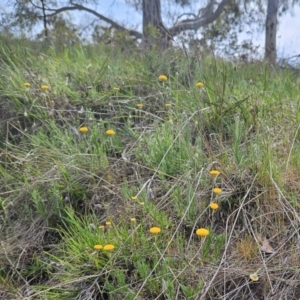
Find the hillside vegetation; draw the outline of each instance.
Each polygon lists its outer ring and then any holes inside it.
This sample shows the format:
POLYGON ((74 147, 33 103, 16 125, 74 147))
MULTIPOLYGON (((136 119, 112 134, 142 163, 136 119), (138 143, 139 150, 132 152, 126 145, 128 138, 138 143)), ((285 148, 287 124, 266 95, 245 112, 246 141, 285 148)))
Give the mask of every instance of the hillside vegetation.
POLYGON ((177 50, 140 52, 133 50, 129 52, 106 46, 77 46, 57 50, 51 46, 46 52, 24 43, 2 44, 0 55, 0 132, 1 136, 0 235, 0 299, 68 299, 129 299, 299 299, 300 291, 300 131, 300 76, 295 70, 269 67, 261 63, 233 63, 210 57, 203 58, 177 50))

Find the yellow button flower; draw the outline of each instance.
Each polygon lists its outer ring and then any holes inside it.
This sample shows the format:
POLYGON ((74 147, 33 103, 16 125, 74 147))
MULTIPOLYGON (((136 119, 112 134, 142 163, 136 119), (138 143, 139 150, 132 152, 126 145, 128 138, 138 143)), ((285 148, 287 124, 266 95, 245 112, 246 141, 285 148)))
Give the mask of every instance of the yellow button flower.
POLYGON ((196 235, 197 235, 201 237, 205 237, 209 235, 209 230, 204 228, 199 228, 198 230, 197 228, 196 235))
POLYGON ((30 87, 31 86, 29 82, 25 82, 24 85, 26 87, 30 87))
POLYGON ((42 86, 41 84, 41 89, 44 90, 48 90, 49 88, 49 86, 45 84, 43 84, 42 86))
POLYGON ((250 273, 249 278, 252 280, 250 281, 257 282, 259 279, 258 274, 256 272, 251 274, 250 273))
POLYGON ((158 227, 151 227, 149 231, 151 232, 149 233, 156 234, 157 234, 161 232, 161 229, 158 227))
POLYGON ((217 176, 221 173, 217 170, 212 170, 208 173, 211 173, 209 174, 213 176, 217 176))
POLYGON ((171 107, 171 103, 167 103, 166 102, 165 107, 169 107, 167 108, 171 107))
POLYGON ((140 103, 135 106, 138 108, 142 108, 144 106, 142 105, 144 104, 140 103))
POLYGON ((157 78, 161 81, 167 81, 168 80, 167 76, 163 75, 161 75, 157 78))
POLYGON ((79 128, 79 132, 84 133, 88 132, 88 127, 84 126, 79 128))
POLYGON ((111 251, 116 247, 112 244, 106 244, 108 245, 104 245, 103 250, 107 251, 111 251))
POLYGON ((214 202, 209 205, 212 210, 217 210, 219 207, 220 206, 216 203, 214 202))
POLYGON ((116 132, 114 130, 110 129, 106 131, 107 136, 108 135, 112 135, 111 136, 116 134, 116 132))
POLYGON ((137 200, 137 196, 133 196, 130 198, 134 201, 137 200))
POLYGON ((222 191, 222 189, 220 188, 214 188, 213 191, 216 195, 220 194, 222 191))
POLYGON ((94 245, 94 249, 96 250, 100 250, 104 247, 103 246, 99 244, 95 244, 97 245, 94 245))
POLYGON ((200 88, 204 87, 204 84, 201 82, 197 82, 196 85, 196 87, 200 88))

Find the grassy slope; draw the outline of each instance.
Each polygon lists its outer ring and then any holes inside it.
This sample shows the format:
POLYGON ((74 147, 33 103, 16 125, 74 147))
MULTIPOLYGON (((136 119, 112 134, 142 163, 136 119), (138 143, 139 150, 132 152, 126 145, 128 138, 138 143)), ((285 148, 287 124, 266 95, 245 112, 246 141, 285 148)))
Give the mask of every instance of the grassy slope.
POLYGON ((0 299, 261 299, 279 299, 285 295, 290 299, 298 299, 300 293, 299 256, 300 238, 299 165, 300 77, 287 70, 270 70, 262 64, 235 65, 212 59, 188 59, 179 51, 141 55, 137 53, 123 54, 114 49, 99 47, 65 49, 59 53, 52 49, 45 54, 23 46, 3 47, 0 59, 1 172, 0 299), (210 235, 202 239, 194 233, 200 226, 209 229, 210 235), (96 244, 114 244, 114 251, 94 250, 96 244), (153 226, 161 227, 159 235, 152 235, 148 230, 153 226), (273 254, 264 253, 269 243, 275 249, 273 254), (252 283, 249 275, 256 272, 260 279, 252 283), (157 77, 162 74, 169 76, 167 82, 160 82, 157 77), (215 178, 208 173, 214 168, 221 174, 215 178), (80 126, 88 126, 88 133, 79 133, 80 126), (208 205, 217 202, 220 208, 214 211, 208 205), (204 82, 204 88, 195 88, 196 81, 204 82), (213 193, 215 186, 223 190, 218 196, 213 193), (105 133, 111 128, 117 133, 111 137, 105 133), (51 88, 42 91, 41 84, 46 84, 51 88), (23 82, 29 82, 31 86, 26 88, 23 82))

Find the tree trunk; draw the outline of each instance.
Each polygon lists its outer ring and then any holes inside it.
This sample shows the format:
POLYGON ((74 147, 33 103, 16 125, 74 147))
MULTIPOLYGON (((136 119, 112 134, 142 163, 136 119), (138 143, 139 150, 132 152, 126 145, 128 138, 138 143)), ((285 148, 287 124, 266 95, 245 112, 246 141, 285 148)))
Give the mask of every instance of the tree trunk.
POLYGON ((44 32, 43 30, 44 38, 44 39, 46 46, 49 46, 50 42, 49 44, 48 28, 47 25, 47 21, 45 9, 45 5, 44 0, 41 0, 42 8, 43 16, 44 32))
POLYGON ((267 10, 266 25, 265 46, 265 60, 271 64, 275 65, 276 61, 276 45, 277 23, 277 14, 278 10, 279 0, 268 0, 267 10))
POLYGON ((144 47, 154 46, 154 45, 165 48, 168 44, 171 37, 167 30, 163 24, 161 16, 161 4, 160 0, 143 0, 143 39, 143 43, 144 47))
MULTIPOLYGON (((203 12, 200 17, 193 14, 195 16, 191 19, 187 19, 177 22, 175 25, 168 29, 163 25, 161 14, 161 0, 142 0, 143 16, 143 34, 134 30, 129 30, 112 20, 92 9, 79 4, 74 3, 70 1, 71 6, 64 6, 56 9, 54 8, 47 8, 49 13, 44 17, 50 18, 58 14, 68 11, 78 10, 81 11, 85 11, 92 14, 101 20, 106 22, 116 29, 127 32, 138 39, 142 39, 144 44, 152 45, 155 44, 167 46, 174 36, 178 35, 182 32, 188 30, 196 31, 201 27, 205 26, 215 21, 222 13, 226 5, 236 0, 222 0, 216 3, 216 0, 208 0, 206 7, 200 10, 203 12)), ((36 6, 39 10, 44 8, 36 6)), ((42 2, 46 2, 45 0, 41 0, 42 2)))

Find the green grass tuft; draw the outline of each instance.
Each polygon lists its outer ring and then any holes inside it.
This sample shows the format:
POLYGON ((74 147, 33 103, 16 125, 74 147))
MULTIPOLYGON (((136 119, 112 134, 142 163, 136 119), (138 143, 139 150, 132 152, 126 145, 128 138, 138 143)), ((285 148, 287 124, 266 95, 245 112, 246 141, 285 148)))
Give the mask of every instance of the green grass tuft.
POLYGON ((79 46, 57 50, 53 47, 42 53, 37 46, 15 41, 1 46, 0 109, 1 158, 0 165, 1 182, 0 195, 0 299, 7 299, 231 299, 278 298, 299 299, 300 289, 299 264, 300 187, 299 140, 299 79, 293 70, 270 68, 262 63, 236 64, 208 57, 200 61, 174 49, 159 54, 154 50, 143 54, 136 51, 128 52, 99 45, 79 46), (210 234, 204 238, 195 234, 198 228, 207 228, 210 234), (114 250, 94 249, 95 245, 114 245, 114 250), (252 283, 249 275, 256 272, 260 279, 252 283), (158 235, 150 232, 150 227, 160 227, 158 235), (213 211, 209 205, 214 201, 219 208, 213 211), (167 81, 159 81, 160 74, 168 77, 167 81), (221 173, 216 176, 210 174, 211 169, 221 173), (222 189, 220 194, 214 193, 213 188, 222 189), (204 87, 196 87, 196 82, 202 82, 204 87), (115 134, 106 134, 111 129, 115 134))

